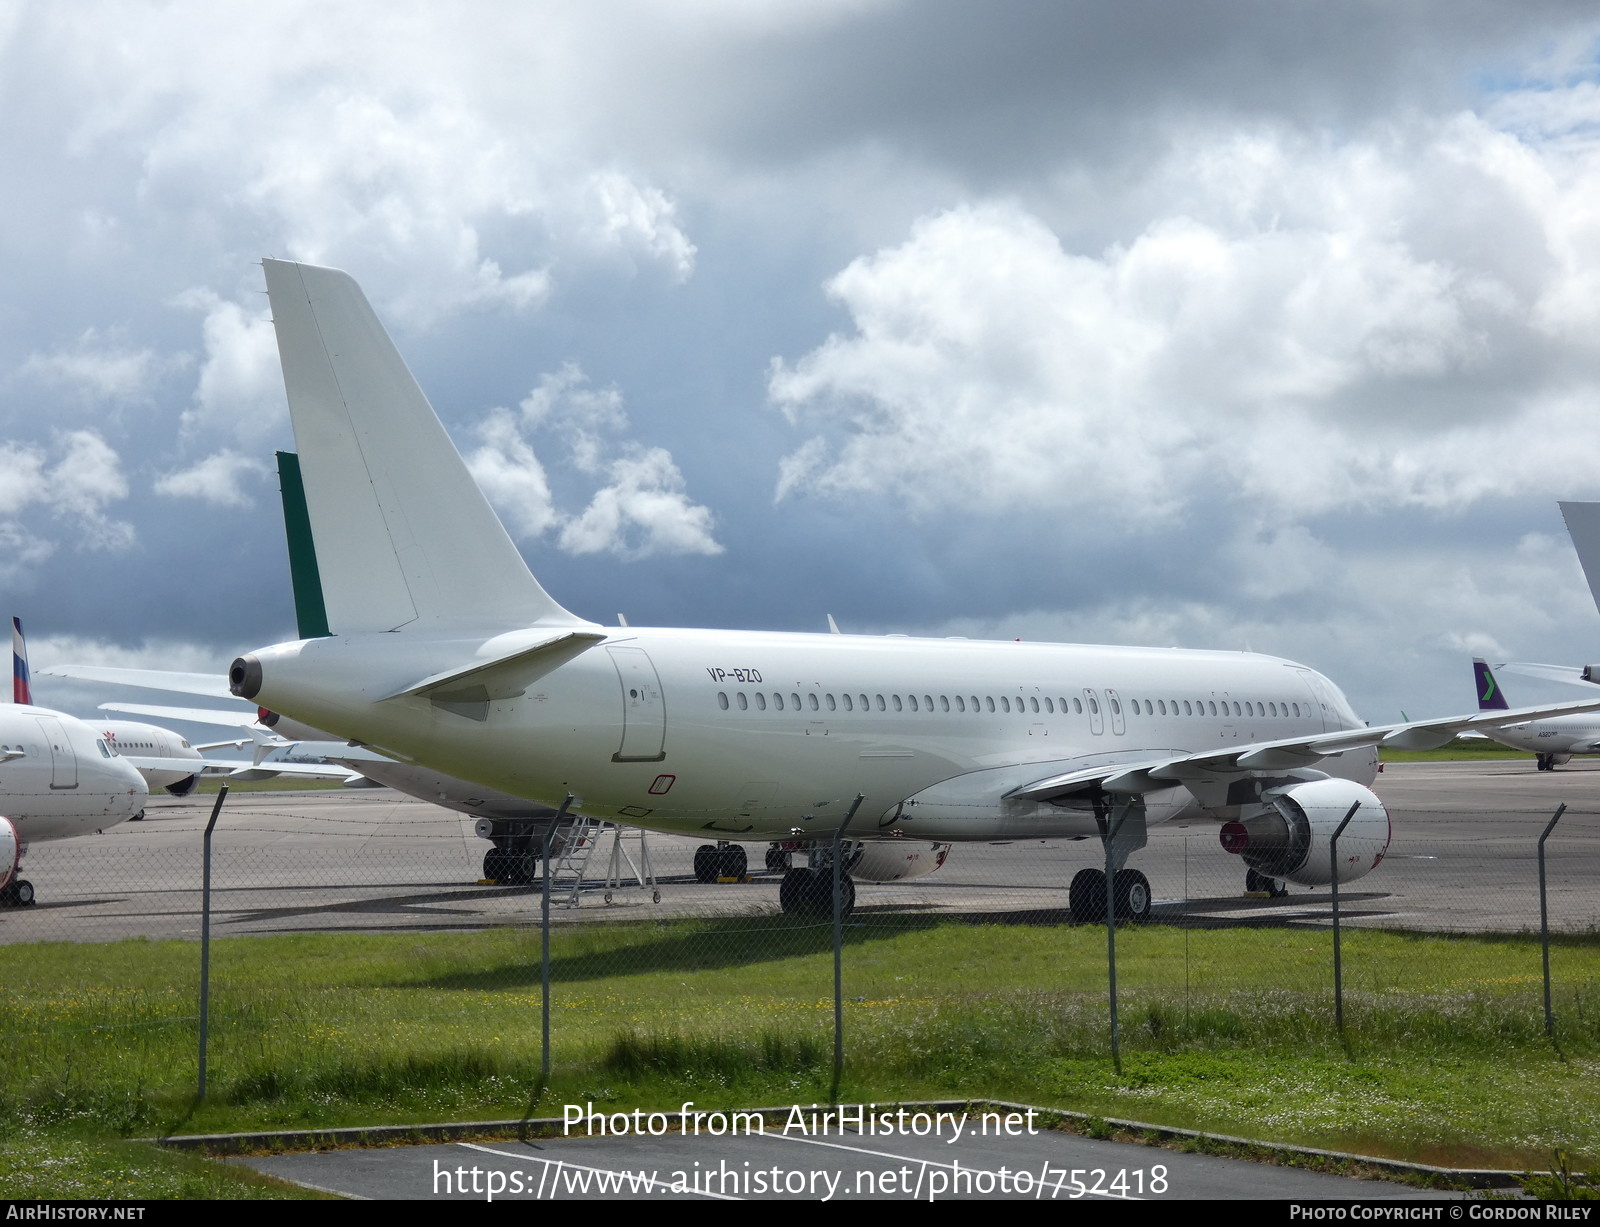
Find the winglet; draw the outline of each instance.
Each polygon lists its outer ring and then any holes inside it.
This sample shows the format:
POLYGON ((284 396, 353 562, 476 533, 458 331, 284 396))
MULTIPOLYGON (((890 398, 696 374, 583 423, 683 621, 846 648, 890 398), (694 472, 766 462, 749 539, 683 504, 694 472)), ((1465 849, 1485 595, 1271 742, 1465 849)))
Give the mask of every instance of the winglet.
POLYGON ((1508 710, 1508 705, 1487 662, 1481 658, 1474 658, 1473 662, 1479 710, 1508 710))
POLYGON ((24 633, 19 618, 13 615, 13 702, 20 705, 32 705, 30 680, 24 633))

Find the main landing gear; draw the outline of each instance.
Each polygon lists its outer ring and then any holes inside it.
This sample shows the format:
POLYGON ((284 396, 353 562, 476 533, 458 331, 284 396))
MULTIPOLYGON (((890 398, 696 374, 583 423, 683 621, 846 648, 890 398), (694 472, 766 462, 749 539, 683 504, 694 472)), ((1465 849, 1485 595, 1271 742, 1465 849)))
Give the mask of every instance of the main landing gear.
MULTIPOLYGON (((1141 872, 1124 867, 1130 854, 1145 847, 1147 840, 1144 801, 1136 793, 1113 801, 1103 792, 1093 798, 1095 818, 1111 872, 1111 902, 1116 922, 1139 923, 1150 919, 1154 899, 1147 879, 1141 872)), ((1069 887, 1068 908, 1073 923, 1105 923, 1107 908, 1107 880, 1105 869, 1087 868, 1077 872, 1069 887)))
POLYGON ((1247 894, 1265 894, 1272 899, 1286 897, 1288 893, 1286 882, 1260 873, 1254 869, 1247 869, 1245 888, 1247 894))
POLYGON ((722 841, 715 845, 708 844, 697 847, 693 860, 693 870, 696 881, 702 883, 712 883, 727 878, 739 881, 745 877, 748 867, 747 853, 743 846, 722 841))
POLYGON ((530 885, 539 875, 539 842, 529 837, 519 837, 497 841, 486 853, 483 862, 483 877, 498 885, 530 885))
POLYGON ((1550 754, 1536 754, 1536 768, 1540 771, 1553 771, 1556 765, 1554 755, 1550 754))
POLYGON ((35 892, 32 883, 23 879, 15 879, 0 891, 0 907, 23 907, 32 906, 35 902, 35 892))
MULTIPOLYGON (((1120 922, 1140 923, 1149 919, 1152 908, 1152 895, 1147 878, 1140 871, 1124 868, 1115 874, 1112 885, 1115 918, 1120 922)), ((1069 888, 1069 913, 1074 923, 1103 923, 1106 915, 1106 876, 1101 869, 1083 869, 1075 876, 1069 888)))
MULTIPOLYGON (((779 896, 780 908, 783 914, 810 917, 825 917, 833 915, 833 875, 831 865, 818 868, 791 868, 785 874, 780 884, 779 896)), ((855 900, 855 887, 848 874, 841 874, 840 881, 841 914, 846 918, 852 913, 855 900)))

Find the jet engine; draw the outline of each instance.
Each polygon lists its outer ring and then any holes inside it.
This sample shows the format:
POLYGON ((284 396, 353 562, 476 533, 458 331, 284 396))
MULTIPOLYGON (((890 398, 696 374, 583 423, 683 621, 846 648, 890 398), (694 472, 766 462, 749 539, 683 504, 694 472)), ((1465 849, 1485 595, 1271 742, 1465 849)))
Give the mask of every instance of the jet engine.
POLYGON ((16 876, 20 863, 22 844, 20 835, 10 818, 0 817, 0 890, 10 886, 16 876))
POLYGON ((873 882, 903 881, 930 875, 942 866, 951 848, 950 844, 915 842, 907 840, 873 841, 858 843, 844 863, 848 872, 855 880, 873 882))
POLYGON ((166 786, 164 790, 170 795, 177 797, 185 797, 193 792, 199 780, 198 774, 192 774, 180 780, 166 786))
POLYGON ((1226 823, 1219 834, 1223 847, 1262 875, 1308 886, 1328 885, 1332 880, 1330 845, 1332 836, 1354 804, 1359 806, 1338 840, 1338 882, 1343 883, 1362 877, 1380 864, 1391 839, 1390 818, 1381 800, 1365 786, 1344 779, 1330 778, 1267 791, 1264 798, 1272 808, 1246 819, 1226 823))

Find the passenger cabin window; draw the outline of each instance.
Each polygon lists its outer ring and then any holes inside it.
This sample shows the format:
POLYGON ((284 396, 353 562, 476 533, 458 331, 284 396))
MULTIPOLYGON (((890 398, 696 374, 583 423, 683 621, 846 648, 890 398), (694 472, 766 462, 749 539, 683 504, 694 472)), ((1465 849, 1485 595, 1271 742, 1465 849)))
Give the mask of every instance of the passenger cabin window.
POLYGON ((844 710, 848 712, 853 710, 852 696, 848 693, 842 695, 844 710))
POLYGON ((995 702, 993 696, 985 696, 985 702, 986 710, 992 713, 996 710, 995 702))
POLYGON ((720 709, 725 710, 729 710, 729 701, 726 692, 718 692, 717 696, 720 709))
POLYGON ((926 694, 923 696, 924 700, 925 710, 932 714, 934 708, 934 703, 931 695, 926 694))
POLYGON ((911 694, 908 698, 909 707, 912 712, 915 712, 919 710, 917 697, 911 694))
POLYGON ((830 693, 826 695, 826 706, 829 711, 833 711, 837 709, 835 699, 833 695, 830 693))
POLYGON ((747 710, 748 704, 746 696, 744 692, 736 692, 736 699, 737 705, 740 710, 747 710))
POLYGON ((958 694, 955 699, 957 712, 964 712, 966 709, 965 699, 958 694))
POLYGON ((940 702, 942 711, 947 712, 951 710, 948 696, 942 695, 940 697, 940 702))
MULTIPOLYGON (((810 709, 814 711, 819 710, 819 701, 815 692, 808 693, 808 701, 810 709)), ((831 697, 830 699, 830 708, 831 706, 831 697)))
POLYGON ((891 696, 894 710, 897 712, 903 711, 903 702, 901 696, 897 695, 891 696))
POLYGON ((879 711, 886 711, 886 704, 884 696, 880 694, 875 695, 876 706, 879 711))

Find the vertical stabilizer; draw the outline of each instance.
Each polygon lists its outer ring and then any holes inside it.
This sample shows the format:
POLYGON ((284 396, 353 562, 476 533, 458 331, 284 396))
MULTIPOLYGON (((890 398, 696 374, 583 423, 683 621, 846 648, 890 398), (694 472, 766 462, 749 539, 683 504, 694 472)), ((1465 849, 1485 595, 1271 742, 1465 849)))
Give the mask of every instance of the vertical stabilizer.
POLYGON ((1559 505, 1571 539, 1598 609, 1600 609, 1600 502, 1563 502, 1559 505))
POLYGON ((266 259, 264 267, 302 476, 311 537, 320 566, 327 629, 339 635, 448 624, 487 628, 589 625, 557 604, 539 585, 468 471, 464 462, 355 281, 338 270, 266 259))
POLYGON ((32 706, 31 688, 24 633, 19 618, 13 615, 13 703, 32 706))
POLYGON ((1481 658, 1474 658, 1473 663, 1479 710, 1507 710, 1508 705, 1487 662, 1481 658))

